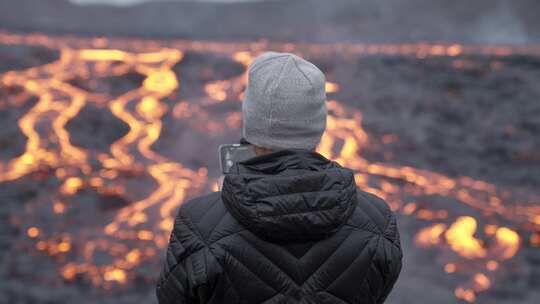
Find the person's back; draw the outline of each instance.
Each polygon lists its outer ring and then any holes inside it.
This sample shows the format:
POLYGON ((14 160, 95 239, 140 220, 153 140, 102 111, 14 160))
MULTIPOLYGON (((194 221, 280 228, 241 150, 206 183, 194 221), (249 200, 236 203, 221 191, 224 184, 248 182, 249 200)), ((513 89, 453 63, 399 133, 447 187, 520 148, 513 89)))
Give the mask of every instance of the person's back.
POLYGON ((313 151, 325 128, 326 113, 324 87, 324 75, 313 65, 292 54, 267 53, 256 60, 250 68, 249 82, 243 107, 244 122, 243 136, 257 148, 259 156, 234 165, 230 173, 224 179, 222 191, 192 200, 183 205, 176 219, 167 253, 165 265, 158 282, 157 293, 160 304, 191 303, 356 303, 368 304, 384 302, 399 275, 402 255, 395 218, 384 201, 357 188, 352 171, 342 167, 313 151))

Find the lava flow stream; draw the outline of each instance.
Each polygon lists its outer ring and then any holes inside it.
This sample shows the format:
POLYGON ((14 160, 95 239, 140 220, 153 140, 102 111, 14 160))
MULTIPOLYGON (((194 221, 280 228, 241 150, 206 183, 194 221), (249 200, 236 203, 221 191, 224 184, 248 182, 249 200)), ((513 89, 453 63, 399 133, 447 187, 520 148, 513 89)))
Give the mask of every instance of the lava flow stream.
MULTIPOLYGON (((188 198, 213 187, 216 181, 208 177, 208 168, 193 170, 154 151, 152 147, 162 133, 163 117, 171 111, 175 119, 192 120, 210 132, 225 128, 239 127, 240 112, 231 112, 225 121, 214 121, 205 106, 241 100, 247 77, 245 72, 253 57, 267 48, 296 52, 314 57, 323 57, 329 54, 355 55, 398 55, 422 58, 429 56, 459 56, 465 54, 483 54, 503 56, 515 53, 540 55, 539 48, 473 47, 458 45, 405 44, 401 45, 367 45, 357 44, 313 45, 274 44, 263 41, 255 43, 226 43, 175 41, 150 41, 131 39, 93 39, 0 33, 0 43, 7 45, 37 45, 59 50, 60 58, 52 63, 0 75, 0 86, 23 88, 25 96, 37 98, 37 103, 19 119, 18 126, 27 139, 24 153, 0 165, 0 185, 17 180, 41 170, 52 170, 61 185, 51 197, 51 206, 59 218, 68 211, 70 198, 83 188, 90 188, 101 194, 123 194, 130 191, 122 181, 122 175, 148 175, 157 185, 150 194, 119 209, 109 223, 98 230, 86 231, 85 241, 77 241, 79 236, 42 227, 37 223, 21 223, 38 251, 57 257, 60 275, 69 282, 80 276, 95 285, 107 288, 129 283, 137 267, 156 259, 156 255, 167 243, 176 210, 188 198), (224 54, 244 67, 244 73, 229 79, 213 81, 206 84, 204 90, 207 95, 200 104, 179 101, 172 107, 163 101, 176 91, 184 89, 172 67, 182 61, 186 50, 224 54), (84 149, 73 144, 66 126, 89 103, 104 104, 112 114, 129 126, 129 132, 111 145, 109 150, 98 152, 84 149), (72 84, 73 78, 90 83, 96 77, 121 77, 134 72, 143 76, 142 85, 116 96, 91 91, 72 84), (96 262, 98 251, 113 258, 108 263, 96 262)), ((371 162, 362 156, 362 150, 370 144, 370 138, 362 126, 362 113, 335 100, 329 100, 328 128, 318 149, 323 154, 354 170, 357 183, 360 187, 387 200, 395 211, 427 223, 416 233, 415 242, 421 248, 439 248, 449 256, 441 267, 449 274, 460 273, 469 278, 454 289, 456 297, 473 303, 478 293, 488 290, 505 263, 515 257, 524 243, 540 246, 540 206, 531 202, 522 203, 509 200, 508 189, 501 189, 490 183, 468 177, 452 178, 439 173, 387 163, 371 162), (415 197, 444 196, 482 215, 483 219, 466 214, 458 216, 444 208, 434 209, 416 204, 415 197), (477 237, 480 229, 484 231, 485 237, 477 237)), ((327 82, 327 90, 330 97, 341 89, 338 83, 327 82)))

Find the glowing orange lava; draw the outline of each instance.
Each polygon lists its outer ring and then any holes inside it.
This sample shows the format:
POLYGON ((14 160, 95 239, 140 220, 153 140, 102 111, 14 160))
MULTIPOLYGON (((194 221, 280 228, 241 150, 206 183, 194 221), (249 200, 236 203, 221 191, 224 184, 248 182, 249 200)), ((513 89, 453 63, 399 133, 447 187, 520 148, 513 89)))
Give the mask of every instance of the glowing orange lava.
MULTIPOLYGON (((38 98, 38 102, 19 120, 19 128, 28 139, 24 153, 0 166, 0 184, 18 179, 44 168, 53 168, 61 184, 52 208, 57 215, 69 211, 69 197, 86 188, 96 189, 100 193, 122 193, 127 191, 113 182, 124 172, 143 171, 155 181, 157 186, 149 196, 123 207, 97 237, 77 248, 85 259, 62 264, 58 273, 69 282, 80 275, 87 276, 94 285, 107 288, 114 284, 124 284, 133 277, 133 269, 145 261, 156 258, 157 249, 166 246, 176 211, 190 193, 218 187, 216 181, 207 179, 207 168, 189 169, 182 164, 168 159, 151 149, 162 133, 162 117, 170 111, 175 119, 189 120, 195 117, 210 132, 224 128, 239 127, 241 114, 234 112, 223 122, 211 122, 202 105, 180 101, 171 108, 162 101, 177 90, 182 90, 182 79, 178 79, 171 68, 182 60, 186 51, 200 51, 224 54, 246 68, 256 55, 266 49, 285 49, 313 57, 340 54, 370 55, 374 54, 414 56, 420 58, 431 56, 457 56, 465 54, 487 54, 501 56, 516 53, 540 55, 540 48, 472 47, 454 44, 397 44, 393 45, 355 44, 316 45, 312 44, 284 45, 265 42, 247 43, 173 41, 149 41, 133 39, 91 39, 71 37, 48 37, 41 35, 18 35, 0 32, 0 43, 45 46, 60 51, 60 59, 52 63, 19 71, 10 71, 0 76, 0 84, 7 86, 20 86, 29 94, 38 98), (108 151, 96 155, 72 144, 66 126, 88 102, 103 102, 111 113, 129 126, 129 132, 111 145, 108 151), (142 86, 110 99, 71 85, 68 81, 76 77, 88 80, 95 76, 122 76, 134 71, 144 76, 142 86), (94 253, 102 250, 115 258, 108 264, 94 264, 94 253), (96 170, 90 164, 90 160, 100 162, 100 169, 96 170)), ((328 128, 318 148, 319 152, 354 170, 358 186, 387 200, 394 210, 428 223, 415 236, 416 244, 425 248, 436 247, 455 255, 456 262, 444 264, 444 271, 449 274, 466 272, 471 280, 456 288, 455 297, 474 303, 477 294, 490 288, 493 280, 492 273, 501 269, 503 263, 517 254, 524 239, 516 229, 540 230, 540 206, 529 203, 512 202, 505 199, 495 185, 468 177, 452 178, 439 173, 405 166, 369 161, 362 156, 363 149, 370 144, 370 138, 362 127, 361 111, 347 107, 336 100, 329 100, 328 128), (439 195, 450 198, 477 212, 513 223, 511 228, 496 224, 484 228, 474 216, 450 217, 447 210, 431 210, 411 201, 403 201, 403 193, 419 196, 439 195), (481 272, 467 273, 465 265, 471 261, 482 266, 481 272), (485 238, 478 235, 480 230, 492 231, 485 238)), ((202 103, 212 104, 241 100, 247 77, 245 72, 240 76, 205 84, 204 90, 208 97, 202 103)), ((52 256, 64 255, 74 250, 73 235, 45 235, 39 227, 26 227, 28 237, 35 241, 35 248, 52 256)), ((326 88, 330 96, 340 90, 340 84, 328 81, 326 88)), ((398 140, 397 134, 384 135, 383 142, 388 143, 398 140)), ((534 233, 530 244, 540 244, 540 237, 534 233)))

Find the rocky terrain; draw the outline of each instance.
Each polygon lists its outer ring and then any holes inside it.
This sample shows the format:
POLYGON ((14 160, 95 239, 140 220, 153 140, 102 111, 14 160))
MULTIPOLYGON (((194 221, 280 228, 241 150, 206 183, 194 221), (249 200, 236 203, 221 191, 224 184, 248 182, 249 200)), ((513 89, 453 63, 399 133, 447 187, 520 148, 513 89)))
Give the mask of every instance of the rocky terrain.
POLYGON ((360 146, 343 160, 357 171, 359 185, 386 195, 398 213, 405 258, 403 273, 387 303, 510 303, 537 303, 540 278, 540 135, 540 56, 519 52, 540 41, 533 2, 478 1, 473 4, 412 1, 410 5, 396 0, 391 7, 364 0, 360 6, 349 1, 295 1, 284 14, 281 1, 241 4, 160 3, 121 8, 98 6, 79 7, 62 0, 32 1, 0 1, 0 27, 11 32, 44 32, 52 40, 16 43, 0 35, 0 303, 155 303, 154 283, 160 268, 167 234, 161 227, 173 215, 181 201, 213 190, 220 175, 217 156, 218 144, 236 142, 240 136, 240 103, 247 58, 258 53, 260 45, 226 44, 236 40, 311 41, 316 48, 297 50, 286 44, 265 44, 267 49, 296 51, 317 64, 337 87, 328 93, 332 117, 339 123, 329 131, 336 157, 345 155, 342 136, 349 136, 360 146), (443 41, 475 44, 515 43, 504 56, 476 52, 427 55, 375 52, 361 53, 323 52, 344 41, 412 43, 423 41, 443 41), (434 246, 422 246, 417 239, 422 230, 441 224, 448 228, 464 215, 474 219, 478 226, 474 234, 490 258, 466 258, 439 237, 434 246), (519 236, 519 244, 509 258, 499 256, 489 225, 511 229, 519 236), (94 40, 87 36, 110 36, 165 37, 148 43, 148 48, 116 38, 94 40), (134 54, 162 51, 146 58, 116 53, 72 53, 81 48, 120 49, 134 54), (214 49, 203 43, 187 48, 174 42, 178 37, 190 40, 218 40, 214 49), (141 213, 133 212, 137 204, 167 191, 141 213), (45 109, 35 106, 47 95, 56 101, 45 109), (457 183, 455 194, 440 187, 440 181, 457 183), (48 157, 29 144, 39 137, 39 146, 52 152, 48 157), (159 209, 170 201, 178 201, 165 217, 159 209), (162 66, 160 77, 152 86, 152 69, 162 66), (280 19, 268 19, 260 12, 274 12, 280 19), (85 96, 83 104, 75 104, 77 93, 85 96), (473 299, 458 288, 475 290, 473 299), (428 9, 432 14, 422 14, 410 7, 428 9), (108 233, 111 223, 118 223, 119 229, 108 233), (53 38, 58 34, 72 34, 63 40, 53 38), (5 172, 24 172, 12 179, 5 172), (67 148, 61 129, 70 137, 67 148), (312 10, 303 10, 306 4, 318 5, 312 10), (22 165, 14 169, 13 163, 20 158, 22 165), (487 267, 489 261, 497 261, 497 267, 487 267), (56 120, 66 114, 65 124, 56 120), (186 188, 186 195, 173 191, 186 188), (397 11, 410 13, 407 18, 397 11))

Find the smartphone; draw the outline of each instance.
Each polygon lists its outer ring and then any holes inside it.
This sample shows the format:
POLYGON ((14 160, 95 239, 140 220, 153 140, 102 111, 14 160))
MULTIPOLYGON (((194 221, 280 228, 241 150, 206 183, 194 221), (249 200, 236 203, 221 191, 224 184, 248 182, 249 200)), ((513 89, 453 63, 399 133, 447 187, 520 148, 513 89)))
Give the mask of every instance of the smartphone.
POLYGON ((235 163, 244 161, 256 156, 253 146, 248 144, 225 144, 219 146, 220 166, 223 174, 228 174, 235 163))

